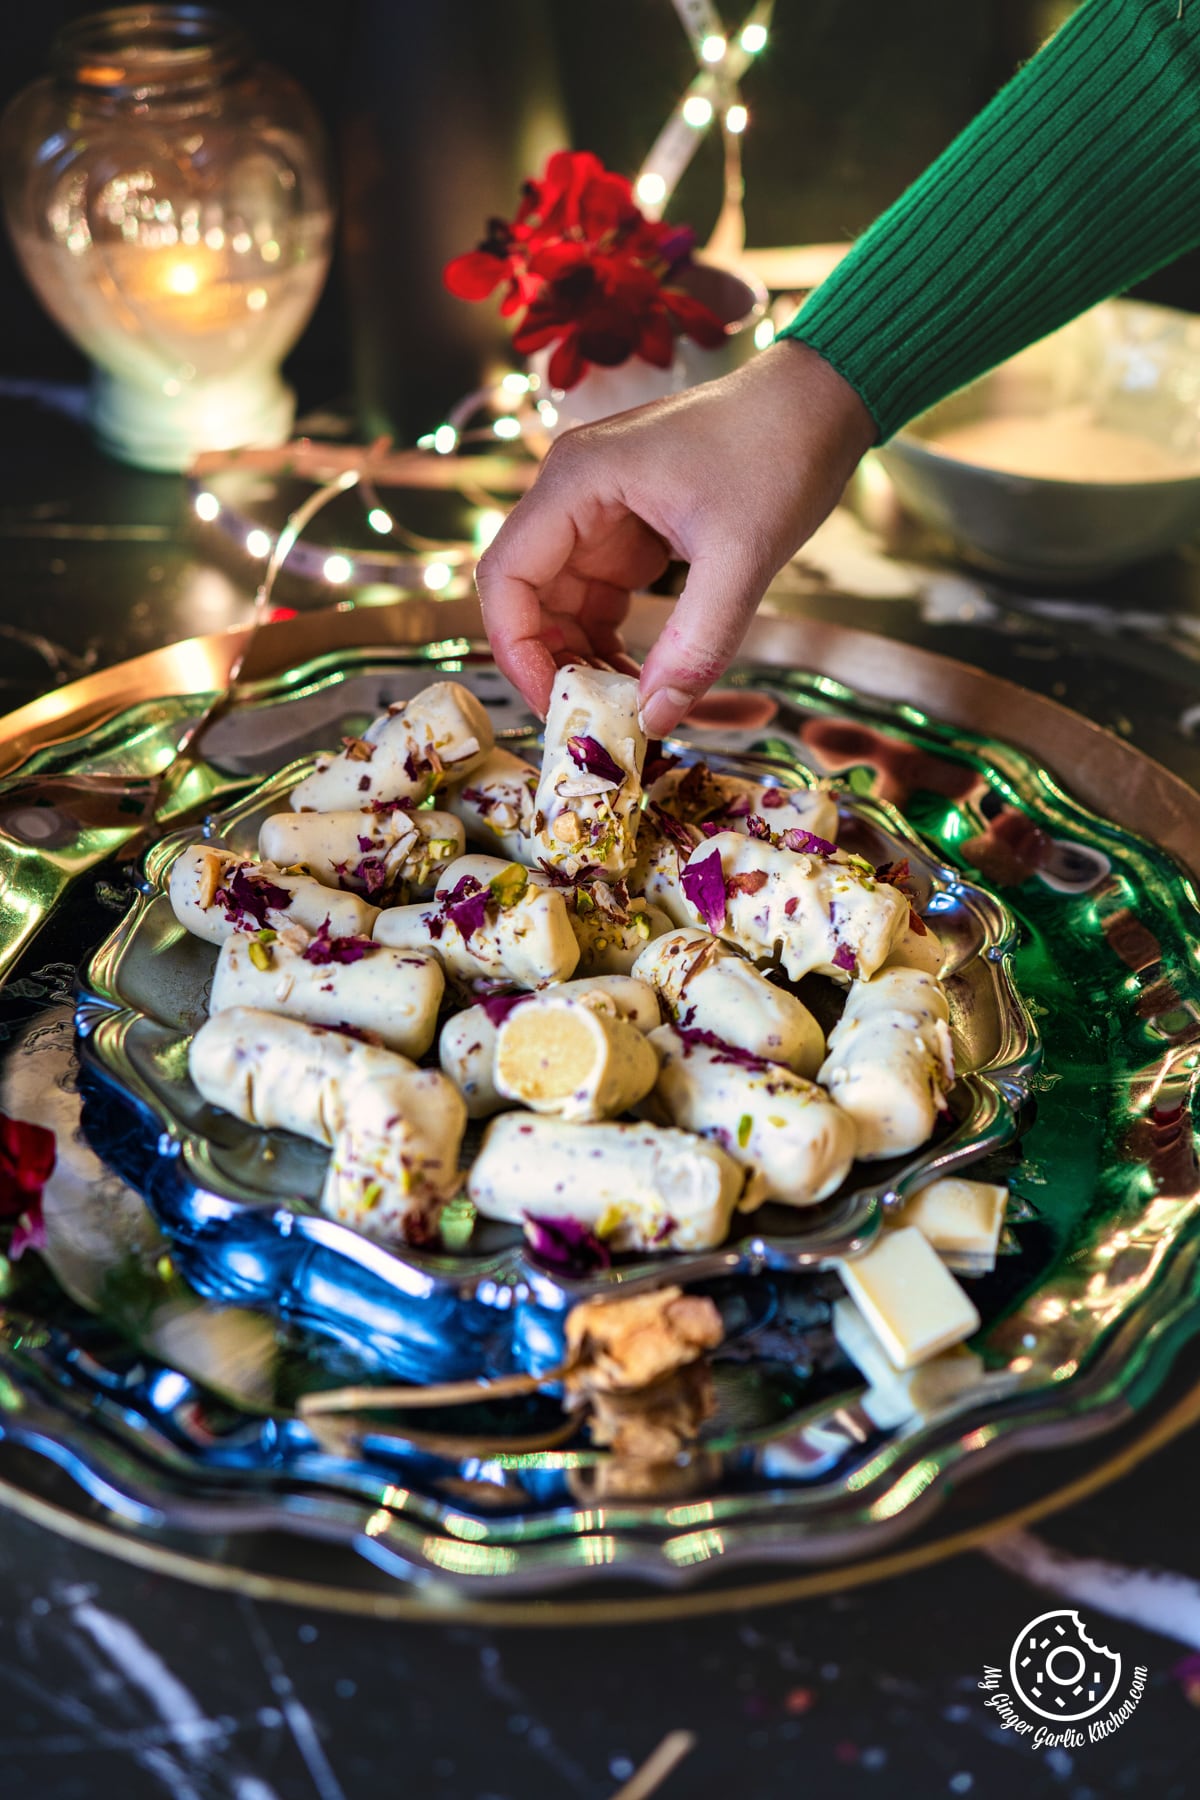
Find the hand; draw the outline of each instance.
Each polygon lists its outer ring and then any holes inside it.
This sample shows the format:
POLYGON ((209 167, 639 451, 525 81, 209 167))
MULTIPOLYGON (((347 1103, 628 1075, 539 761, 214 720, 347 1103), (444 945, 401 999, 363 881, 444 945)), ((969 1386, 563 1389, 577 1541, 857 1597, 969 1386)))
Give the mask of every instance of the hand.
POLYGON ((569 660, 598 661, 635 673, 620 632, 632 591, 654 582, 672 557, 690 564, 686 585, 641 672, 641 709, 645 728, 652 737, 669 732, 733 659, 768 583, 835 505, 858 460, 878 435, 874 422, 857 394, 816 352, 785 339, 730 376, 567 434, 553 446, 533 488, 512 513, 479 564, 477 579, 485 622, 497 664, 543 716, 557 665, 569 660))

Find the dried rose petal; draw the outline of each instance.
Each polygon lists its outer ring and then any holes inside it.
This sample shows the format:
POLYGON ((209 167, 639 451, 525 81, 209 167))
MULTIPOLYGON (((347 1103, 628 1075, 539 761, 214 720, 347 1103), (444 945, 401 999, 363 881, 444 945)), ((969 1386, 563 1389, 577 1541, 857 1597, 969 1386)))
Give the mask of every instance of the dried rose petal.
POLYGON ((764 810, 773 810, 784 806, 787 802, 787 797, 782 789, 772 786, 765 786, 760 794, 759 803, 764 810))
POLYGON ((567 748, 576 765, 590 774, 611 781, 619 786, 626 780, 626 772, 615 761, 606 749, 594 738, 583 734, 568 738, 567 748))
POLYGON ((754 1071, 771 1071, 776 1067, 768 1060, 746 1049, 731 1044, 711 1031, 676 1023, 674 1028, 678 1036, 684 1041, 685 1047, 700 1046, 715 1050, 717 1062, 733 1064, 754 1071))
POLYGON ((265 875, 255 873, 245 864, 236 867, 217 892, 215 898, 224 903, 227 921, 238 924, 241 917, 250 917, 261 928, 266 925, 268 909, 285 910, 291 905, 292 896, 290 892, 274 883, 265 875))
POLYGON ((514 994, 494 994, 486 996, 479 1003, 483 1008, 489 1020, 494 1026, 499 1027, 514 1009, 534 997, 529 992, 522 992, 514 994))
POLYGON ((741 873, 736 873, 728 877, 726 885, 728 894, 741 893, 752 895, 760 891, 768 881, 768 874, 760 869, 741 873))
POLYGON ((793 827, 780 834, 778 841, 780 846, 797 853, 826 857, 831 857, 837 855, 837 845, 803 828, 793 827))
MULTIPOLYGON (((749 795, 744 792, 736 795, 722 810, 722 816, 728 818, 741 818, 748 817, 751 811, 751 803, 749 795)), ((780 803, 766 798, 777 790, 768 789, 764 791, 762 803, 766 807, 780 803)))
POLYGON ((338 937, 331 936, 330 920, 327 915, 314 937, 302 953, 303 958, 315 966, 324 966, 332 963, 347 964, 359 961, 376 946, 371 938, 351 935, 338 937))
POLYGON ((832 959, 833 966, 852 975, 857 975, 858 967, 856 954, 849 945, 842 943, 837 946, 832 959))
POLYGON ((547 1266, 567 1275, 580 1275, 611 1266, 612 1258, 607 1246, 587 1227, 571 1216, 538 1216, 527 1213, 524 1219, 525 1236, 534 1252, 547 1266))
POLYGON ((647 809, 661 832, 689 856, 695 846, 686 825, 656 802, 651 801, 647 809))
POLYGON ((752 838, 763 841, 771 841, 772 835, 769 827, 764 819, 759 815, 750 815, 747 822, 748 835, 752 838))
POLYGON ((486 923, 489 904, 493 898, 489 890, 481 886, 470 874, 461 878, 454 889, 443 898, 443 912, 446 919, 458 929, 465 942, 469 942, 472 935, 486 923))
POLYGON ((726 884, 720 853, 715 849, 698 861, 695 852, 682 871, 680 881, 684 894, 715 934, 723 928, 726 918, 726 884))
POLYGON ((662 742, 658 740, 648 741, 643 773, 643 784, 648 787, 675 768, 679 766, 681 759, 678 755, 664 752, 662 742))

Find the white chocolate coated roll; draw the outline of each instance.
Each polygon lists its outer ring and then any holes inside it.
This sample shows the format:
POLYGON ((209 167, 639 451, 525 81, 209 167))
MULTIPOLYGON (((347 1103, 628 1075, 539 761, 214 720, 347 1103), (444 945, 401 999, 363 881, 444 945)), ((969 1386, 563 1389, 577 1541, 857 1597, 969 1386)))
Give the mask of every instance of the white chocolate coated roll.
POLYGON ((585 865, 596 865, 608 877, 620 878, 634 863, 646 738, 638 722, 638 686, 635 678, 576 664, 559 671, 554 681, 546 722, 542 770, 535 798, 531 862, 541 857, 570 875, 585 865), (620 779, 602 772, 611 765, 620 779))
MULTIPOLYGON (((509 1104, 497 1090, 494 1082, 496 1041, 500 1025, 512 1007, 529 1003, 533 996, 511 996, 467 1008, 447 1019, 439 1038, 439 1058, 443 1071, 462 1092, 471 1119, 487 1117, 509 1104)), ((585 1001, 649 1033, 662 1022, 655 990, 627 975, 574 979, 543 991, 558 997, 585 1001)))
POLYGON ((410 800, 416 806, 440 786, 466 778, 493 748, 494 734, 486 709, 468 689, 456 682, 438 682, 405 703, 398 704, 373 721, 359 740, 349 740, 343 751, 318 759, 316 770, 292 791, 289 802, 294 810, 339 811, 368 805, 372 801, 410 800))
POLYGON ((461 1187, 459 1160, 466 1117, 464 1104, 455 1086, 436 1070, 414 1069, 402 1088, 403 1119, 397 1123, 368 1117, 360 1124, 353 1115, 334 1137, 321 1198, 321 1209, 330 1216, 383 1240, 424 1243, 434 1235, 440 1206, 461 1187))
POLYGON ((302 863, 316 880, 329 887, 364 892, 378 904, 402 889, 404 899, 431 891, 444 869, 462 855, 465 834, 459 820, 447 812, 428 809, 412 812, 398 808, 377 811, 289 812, 268 816, 260 827, 259 854, 283 867, 302 863))
MULTIPOLYGON (((777 948, 784 970, 793 981, 813 971, 845 980, 850 975, 871 976, 908 931, 909 902, 896 888, 873 879, 851 863, 776 847, 766 841, 726 832, 714 835, 694 852, 683 875, 686 884, 720 872, 725 882, 724 921, 716 933, 758 959, 772 958, 777 948)), ((689 895, 690 924, 710 923, 689 895)))
POLYGON ((250 1007, 329 1027, 346 1026, 379 1034, 387 1048, 418 1059, 432 1044, 444 985, 444 973, 436 958, 392 949, 369 942, 355 962, 313 961, 301 950, 281 940, 265 945, 239 932, 222 945, 212 985, 210 1011, 214 1014, 236 1007, 250 1007))
POLYGON ((868 1160, 909 1153, 929 1140, 954 1077, 953 1049, 949 1029, 949 1006, 939 981, 925 971, 887 967, 868 981, 852 984, 841 1020, 830 1035, 827 1058, 819 1073, 820 1082, 858 1125, 859 1157, 868 1160))
POLYGON ((815 1018, 795 995, 771 982, 747 959, 703 930, 688 927, 659 938, 644 950, 633 967, 635 976, 653 986, 675 1019, 693 1029, 705 1031, 771 1062, 783 1064, 805 1078, 814 1078, 826 1053, 823 1033, 815 1018))
POLYGON ((629 974, 646 946, 670 930, 672 922, 665 913, 640 898, 631 899, 628 906, 615 913, 606 913, 598 904, 583 912, 576 894, 573 904, 569 901, 569 914, 580 952, 579 968, 593 976, 629 974))
POLYGON ((345 1127, 380 1133, 419 1122, 413 1100, 438 1092, 449 1112, 465 1124, 465 1108, 453 1085, 436 1072, 418 1070, 408 1058, 344 1035, 253 1008, 236 1008, 214 1015, 197 1031, 189 1049, 189 1070, 201 1096, 258 1128, 286 1130, 326 1145, 345 1127))
POLYGON ((648 1038, 637 1027, 582 999, 565 998, 553 993, 540 995, 510 1012, 499 1028, 495 1049, 494 1084, 499 1094, 539 1112, 570 1120, 593 1121, 615 1117, 641 1101, 655 1084, 659 1059, 648 1038))
POLYGON ((741 1207, 751 1209, 770 1197, 800 1208, 824 1199, 840 1185, 855 1158, 855 1124, 816 1086, 779 1065, 736 1060, 746 1054, 698 1042, 668 1024, 650 1035, 663 1059, 653 1098, 673 1124, 719 1142, 750 1174, 741 1207))
MULTIPOLYGON (((466 876, 484 886, 512 871, 514 861, 484 853, 468 852, 457 859, 442 872, 437 881, 435 891, 439 896, 452 892, 466 876)), ((546 888, 553 885, 550 877, 542 870, 521 865, 524 880, 532 886, 546 888)))
POLYGON ((803 788, 785 787, 711 769, 704 762, 668 770, 646 789, 650 800, 687 825, 714 823, 725 829, 747 833, 749 817, 760 815, 774 832, 800 827, 829 842, 836 841, 840 821, 835 796, 825 787, 803 788))
POLYGON ((910 914, 908 930, 886 960, 884 968, 907 968, 923 971, 935 977, 939 975, 945 962, 945 949, 933 930, 918 919, 916 914, 910 914))
POLYGON ((508 861, 528 861, 531 853, 530 830, 539 775, 537 767, 499 745, 476 768, 466 782, 449 790, 444 797, 446 807, 460 820, 469 839, 508 861))
POLYGON ((389 909, 379 914, 374 933, 377 942, 436 955, 447 972, 463 982, 496 981, 532 988, 568 979, 578 966, 579 950, 562 893, 530 884, 518 902, 490 912, 468 937, 437 902, 389 909))
POLYGON ((332 936, 370 936, 379 910, 357 895, 329 889, 312 877, 288 874, 268 863, 256 863, 236 853, 200 842, 186 847, 172 864, 167 893, 176 918, 189 932, 211 944, 222 944, 237 931, 266 925, 278 931, 292 925, 313 934, 327 921, 332 936), (288 896, 286 905, 278 901, 280 892, 288 896))
POLYGON ((589 1229, 615 1250, 701 1249, 722 1243, 743 1182, 742 1170, 722 1149, 685 1132, 638 1123, 571 1123, 524 1113, 506 1113, 492 1121, 468 1180, 469 1193, 481 1216, 520 1224, 528 1217, 570 1218, 589 1229))

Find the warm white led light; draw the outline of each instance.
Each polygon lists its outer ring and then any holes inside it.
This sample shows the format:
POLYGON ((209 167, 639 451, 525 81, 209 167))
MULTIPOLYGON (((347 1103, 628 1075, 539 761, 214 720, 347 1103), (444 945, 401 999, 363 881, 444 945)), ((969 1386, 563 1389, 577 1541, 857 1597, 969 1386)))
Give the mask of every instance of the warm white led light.
POLYGON ((518 438, 521 434, 521 427, 519 421, 510 415, 504 415, 497 418, 493 424, 493 431, 496 436, 502 439, 511 440, 518 438))
POLYGON ((519 396, 528 392, 531 385, 529 378, 520 372, 512 371, 503 376, 501 386, 505 392, 519 396))
POLYGON ((272 547, 272 539, 266 531, 257 528, 251 530, 246 536, 246 548, 249 554, 256 558, 264 558, 268 556, 272 547))
POLYGON ((424 571, 423 579, 426 587, 435 592, 445 589, 452 579, 452 569, 446 563, 436 561, 428 564, 424 571))
POLYGON ((202 491, 196 495, 194 502, 194 511, 203 522, 212 522, 219 516, 221 508, 220 503, 215 495, 208 491, 202 491))
POLYGON ((657 205, 665 199, 667 190, 664 178, 656 172, 648 171, 640 176, 636 183, 635 192, 638 200, 648 205, 657 205))
POLYGON ((550 401, 539 401, 538 406, 538 413, 545 426, 549 429, 553 429, 558 423, 558 411, 550 401))
POLYGON ((711 101, 702 95, 689 95, 685 100, 682 107, 682 115, 685 122, 694 129, 702 129, 710 123, 713 115, 713 107, 711 101))
POLYGON ((700 45, 700 54, 703 60, 711 64, 719 63, 724 57, 727 49, 727 40, 721 34, 710 34, 703 39, 700 45))
POLYGON ((754 332, 754 342, 757 348, 761 350, 770 346, 774 340, 775 334, 775 328, 771 319, 763 318, 756 324, 754 332))
POLYGON ((323 567, 323 574, 325 579, 332 584, 339 585, 348 581, 353 573, 353 567, 351 563, 345 556, 335 553, 326 558, 323 567))
POLYGON ((441 424, 433 434, 432 441, 434 450, 441 454, 449 454, 456 448, 458 437, 455 428, 448 424, 441 424))
POLYGON ((387 534, 392 531, 394 522, 390 514, 381 507, 372 507, 368 513, 367 517, 369 525, 377 532, 381 534, 387 534))
POLYGON ((768 31, 766 26, 760 23, 750 23, 745 26, 740 35, 740 43, 742 48, 747 54, 754 55, 762 51, 768 41, 768 31))
POLYGON ((728 130, 734 134, 740 134, 745 131, 748 121, 748 113, 746 107, 738 102, 728 108, 725 115, 725 123, 728 130))
POLYGON ((498 509, 484 509, 478 514, 475 525, 475 540, 478 547, 483 550, 493 541, 503 524, 505 515, 498 509))

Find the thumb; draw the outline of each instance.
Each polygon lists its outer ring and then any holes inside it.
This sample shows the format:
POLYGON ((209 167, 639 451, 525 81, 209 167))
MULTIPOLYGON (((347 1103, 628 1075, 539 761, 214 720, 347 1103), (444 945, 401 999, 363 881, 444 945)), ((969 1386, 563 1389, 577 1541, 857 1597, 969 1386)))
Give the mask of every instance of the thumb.
POLYGON ((692 705, 726 669, 737 652, 765 590, 770 575, 746 555, 731 555, 727 551, 702 554, 692 561, 686 583, 669 620, 645 660, 640 681, 640 714, 645 731, 654 738, 671 732, 692 705))

